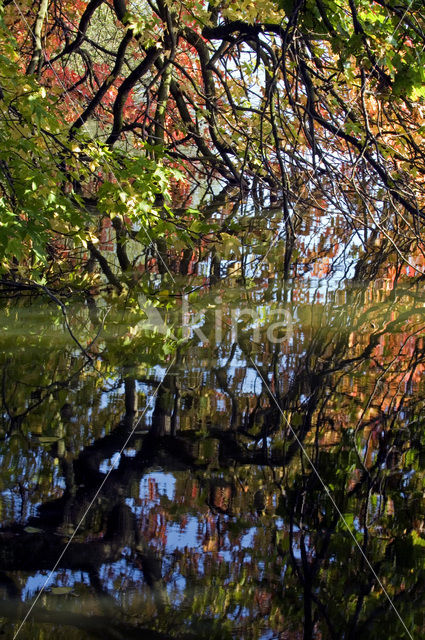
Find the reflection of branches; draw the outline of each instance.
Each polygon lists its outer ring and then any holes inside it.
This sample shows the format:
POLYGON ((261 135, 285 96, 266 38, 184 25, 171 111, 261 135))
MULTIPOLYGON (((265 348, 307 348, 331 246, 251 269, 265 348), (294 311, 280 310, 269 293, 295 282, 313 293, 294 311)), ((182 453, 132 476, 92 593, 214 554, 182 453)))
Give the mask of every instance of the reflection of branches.
MULTIPOLYGON (((402 361, 404 347, 417 334, 416 325, 412 328, 412 314, 417 312, 419 325, 424 314, 416 304, 408 312, 396 305, 397 291, 378 304, 366 304, 364 290, 348 289, 343 311, 334 308, 333 297, 327 306, 317 303, 300 307, 310 315, 302 324, 298 351, 283 360, 278 348, 259 351, 247 339, 239 339, 239 373, 228 370, 237 350, 227 334, 215 355, 219 361, 214 371, 217 383, 228 394, 233 430, 228 430, 228 419, 197 404, 204 391, 203 382, 184 393, 193 401, 193 411, 177 405, 185 378, 170 374, 157 401, 150 431, 142 438, 136 432, 126 444, 133 449, 131 457, 124 454, 93 506, 92 519, 85 524, 85 538, 74 540, 61 561, 61 567, 89 570, 96 591, 101 589, 96 573, 101 563, 110 565, 129 551, 134 566, 142 568, 146 583, 154 585, 162 580, 161 554, 154 553, 138 527, 136 512, 140 505, 126 504, 124 496, 138 497, 134 492, 144 474, 155 468, 184 472, 188 494, 192 488, 186 478, 198 480, 192 495, 202 496, 198 502, 162 499, 160 516, 166 522, 178 522, 179 509, 199 513, 205 505, 205 490, 209 491, 208 502, 224 515, 215 531, 215 544, 223 547, 227 531, 246 530, 243 517, 257 517, 262 549, 253 562, 268 560, 255 577, 274 571, 271 593, 279 591, 281 611, 293 615, 293 590, 301 589, 304 602, 304 629, 306 637, 312 637, 316 625, 333 639, 349 632, 353 639, 387 613, 386 607, 376 607, 377 588, 338 522, 341 513, 356 515, 355 531, 361 534, 361 546, 377 573, 383 570, 397 596, 403 588, 412 593, 408 572, 393 576, 384 559, 392 554, 390 536, 397 536, 397 528, 383 518, 368 517, 374 497, 384 499, 384 491, 391 492, 389 472, 401 469, 401 455, 415 437, 420 438, 422 398, 409 400, 410 387, 403 388, 404 381, 413 383, 425 356, 418 341, 402 361), (353 398, 353 379, 366 373, 363 387, 371 396, 368 405, 376 404, 377 416, 360 415, 358 433, 376 454, 366 472, 350 454, 356 441, 351 428, 355 425, 363 397, 353 398), (278 505, 271 503, 268 515, 249 516, 248 498, 262 466, 262 480, 271 488, 280 490, 278 505), (319 472, 333 485, 334 504, 298 455, 300 441, 309 452, 319 472), (262 390, 253 397, 244 392, 244 383, 251 369, 263 378, 262 390), (409 336, 404 335, 383 354, 375 348, 386 335, 398 335, 405 325, 409 336), (282 431, 280 408, 287 416, 291 412, 297 440, 282 431), (263 419, 261 436, 270 437, 270 446, 259 452, 257 418, 263 419), (225 488, 222 503, 210 499, 216 476, 220 479, 216 486, 225 488), (270 545, 266 539, 272 516, 277 539, 270 545), (280 552, 278 534, 289 534, 289 546, 280 552), (376 383, 384 370, 389 388, 382 391, 376 383), (240 520, 236 519, 236 487, 240 487, 240 520), (345 609, 338 610, 347 599, 353 604, 348 621, 345 609), (375 441, 367 429, 374 425, 379 436, 375 441), (408 423, 409 431, 401 432, 398 421, 408 423), (381 327, 370 331, 371 318, 381 327), (292 572, 288 571, 287 554, 292 558, 292 572), (356 336, 368 327, 363 340, 356 336), (350 332, 359 343, 352 346, 350 332), (232 510, 225 500, 231 495, 232 510), (208 420, 207 429, 197 429, 208 420)), ((43 502, 36 517, 29 519, 28 525, 43 529, 43 533, 29 533, 16 523, 2 530, 3 569, 44 570, 61 539, 56 533, 67 534, 93 499, 94 491, 104 479, 100 464, 115 454, 132 431, 136 408, 136 380, 125 378, 125 415, 119 424, 77 453, 66 452, 70 471, 62 498, 43 502)), ((200 381, 199 353, 195 346, 182 357, 178 371, 189 368, 191 358, 200 381)), ((171 576, 178 571, 177 556, 164 547, 171 576)), ((235 554, 230 561, 247 572, 245 561, 235 554)), ((226 601, 215 618, 233 613, 226 601)), ((187 569, 192 551, 185 549, 187 575, 193 576, 194 568, 187 569)), ((240 588, 244 598, 249 591, 245 582, 240 588)), ((419 598, 424 597, 420 585, 416 585, 419 598)), ((159 512, 153 508, 148 513, 156 518, 159 512)), ((160 587, 156 607, 161 610, 160 587)), ((250 612, 250 622, 261 618, 250 612)))
MULTIPOLYGON (((62 380, 53 382, 44 386, 39 386, 37 394, 39 397, 33 402, 28 405, 25 410, 18 414, 12 415, 9 410, 5 394, 6 385, 5 384, 7 372, 7 367, 3 366, 2 387, 2 401, 11 422, 12 427, 22 422, 24 418, 47 400, 54 393, 62 389, 68 389, 72 382, 79 379, 81 373, 85 368, 86 364, 84 362, 79 368, 66 378, 62 380), (41 390, 42 390, 46 393, 42 394, 41 390)), ((21 381, 18 382, 21 384, 26 384, 21 381)))
POLYGON ((73 332, 69 324, 66 308, 63 302, 49 289, 44 285, 36 285, 47 294, 49 298, 57 304, 61 310, 65 323, 67 329, 70 335, 73 340, 77 345, 81 351, 90 362, 94 359, 92 357, 81 344, 73 332))

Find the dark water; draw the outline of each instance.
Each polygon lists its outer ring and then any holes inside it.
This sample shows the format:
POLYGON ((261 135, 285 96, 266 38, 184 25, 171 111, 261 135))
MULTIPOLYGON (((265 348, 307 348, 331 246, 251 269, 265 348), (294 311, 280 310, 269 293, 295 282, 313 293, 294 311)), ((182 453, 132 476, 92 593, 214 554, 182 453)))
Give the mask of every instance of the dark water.
POLYGON ((258 238, 257 249, 232 246, 231 235, 220 244, 222 255, 172 264, 177 282, 162 274, 143 276, 148 284, 136 294, 85 296, 68 307, 68 319, 74 335, 84 347, 94 339, 89 362, 69 335, 57 305, 43 297, 3 295, 1 312, 0 535, 1 638, 239 638, 246 639, 345 638, 424 638, 425 501, 424 496, 425 436, 424 426, 425 298, 422 281, 414 279, 408 267, 364 256, 348 238, 335 250, 336 224, 306 230, 292 247, 278 240, 270 250, 270 237, 258 238))

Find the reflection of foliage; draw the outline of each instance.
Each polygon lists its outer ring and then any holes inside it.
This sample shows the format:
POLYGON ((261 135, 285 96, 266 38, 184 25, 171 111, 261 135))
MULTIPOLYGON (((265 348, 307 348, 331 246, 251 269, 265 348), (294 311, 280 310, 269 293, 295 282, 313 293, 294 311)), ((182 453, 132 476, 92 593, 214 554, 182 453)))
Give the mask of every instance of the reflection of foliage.
MULTIPOLYGON (((48 609, 36 607, 32 637, 36 637, 43 619, 90 629, 89 616, 103 628, 118 605, 122 629, 130 637, 145 629, 176 636, 259 638, 268 630, 295 638, 302 628, 305 637, 382 637, 401 637, 402 629, 320 483, 302 455, 266 388, 260 382, 248 354, 253 358, 331 492, 346 521, 410 629, 420 634, 423 623, 418 614, 423 604, 424 539, 422 382, 423 352, 423 304, 414 287, 386 290, 351 285, 328 294, 327 302, 309 301, 300 281, 301 298, 289 306, 296 321, 291 344, 268 345, 260 327, 261 349, 249 342, 249 330, 241 331, 236 344, 225 321, 220 347, 213 341, 214 324, 206 313, 200 325, 210 342, 179 343, 173 367, 163 382, 152 415, 142 421, 61 564, 52 584, 71 588, 61 595, 47 594, 48 609), (200 366, 203 361, 214 362, 206 375, 200 366), (101 602, 106 608, 105 618, 97 618, 101 602), (88 572, 83 585, 78 571, 88 572)), ((50 305, 39 311, 46 331, 38 331, 36 315, 25 337, 20 332, 21 360, 11 358, 18 320, 27 312, 16 304, 9 307, 13 323, 4 321, 4 399, 14 420, 4 417, 3 471, 0 477, 3 492, 2 569, 11 575, 18 593, 32 573, 49 569, 63 546, 60 536, 70 535, 124 440, 157 381, 154 365, 163 360, 163 335, 142 331, 143 312, 109 313, 98 342, 95 366, 79 371, 79 355, 72 341, 58 330, 55 342, 51 339, 56 313, 50 305), (127 329, 135 322, 134 342, 125 347, 127 329), (28 364, 42 357, 45 364, 39 371, 28 364), (43 403, 32 406, 41 395, 43 403)), ((271 279, 269 291, 244 290, 252 304, 274 305, 277 284, 271 279)), ((84 305, 69 312, 72 326, 93 334, 84 305)), ((223 317, 235 304, 234 291, 221 287, 223 317)), ((202 291, 192 295, 193 309, 215 299, 202 291)), ((169 308, 171 334, 174 310, 169 308)))

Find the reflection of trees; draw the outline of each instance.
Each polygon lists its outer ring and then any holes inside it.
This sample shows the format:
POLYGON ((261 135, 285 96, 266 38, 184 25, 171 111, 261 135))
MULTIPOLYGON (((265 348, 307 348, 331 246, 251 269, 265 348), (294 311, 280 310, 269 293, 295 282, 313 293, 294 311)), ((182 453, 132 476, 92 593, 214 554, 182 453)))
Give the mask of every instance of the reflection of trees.
MULTIPOLYGON (((292 345, 268 345, 261 335, 261 349, 249 340, 249 331, 241 331, 236 342, 225 329, 221 345, 182 347, 157 396, 151 418, 142 421, 59 564, 60 575, 75 575, 84 606, 79 619, 71 596, 65 598, 61 615, 53 616, 54 594, 47 596, 48 606, 36 606, 35 621, 81 626, 105 637, 135 637, 146 629, 174 637, 190 632, 199 637, 226 637, 257 638, 266 627, 292 638, 302 631, 304 638, 355 638, 400 637, 401 629, 395 615, 304 456, 276 405, 274 397, 331 491, 336 503, 409 627, 420 633, 422 622, 413 616, 423 602, 423 527, 425 507, 422 494, 424 437, 422 433, 423 307, 412 287, 375 294, 372 286, 363 288, 346 286, 344 304, 338 304, 341 290, 324 303, 302 301, 293 306, 297 319, 292 345), (141 493, 140 480, 159 468, 171 473, 175 481, 173 497, 161 493, 152 481, 148 496, 141 493), (173 547, 177 531, 186 536, 191 521, 196 523, 196 546, 173 547), (119 605, 121 619, 114 629, 104 629, 108 614, 119 605), (115 586, 125 577, 125 598, 115 586), (213 360, 215 365, 206 373, 204 363, 213 360), (86 585, 77 576, 81 570, 87 575, 86 585), (107 612, 98 617, 100 602, 107 612)), ((38 409, 25 403, 34 387, 8 386, 8 405, 25 406, 26 414, 14 430, 20 439, 16 458, 36 444, 40 466, 39 511, 23 522, 6 521, 1 532, 0 566, 3 592, 8 599, 17 599, 28 574, 50 570, 105 477, 105 466, 128 438, 145 403, 141 390, 155 386, 152 374, 140 374, 133 368, 115 380, 105 402, 105 381, 97 387, 93 375, 51 393, 50 417, 61 417, 50 443, 30 440, 38 409), (51 492, 53 460, 58 461, 64 485, 60 491, 51 492)), ((40 388, 56 377, 57 363, 49 352, 40 388)), ((16 617, 15 606, 1 615, 16 617)), ((9 363, 7 380, 13 380, 13 367, 9 363)), ((214 331, 206 317, 204 331, 214 331)), ((24 372, 18 367, 15 373, 24 380, 24 372)), ((7 487, 7 478, 1 475, 2 488, 7 487)), ((224 304, 232 304, 223 292, 224 304)))

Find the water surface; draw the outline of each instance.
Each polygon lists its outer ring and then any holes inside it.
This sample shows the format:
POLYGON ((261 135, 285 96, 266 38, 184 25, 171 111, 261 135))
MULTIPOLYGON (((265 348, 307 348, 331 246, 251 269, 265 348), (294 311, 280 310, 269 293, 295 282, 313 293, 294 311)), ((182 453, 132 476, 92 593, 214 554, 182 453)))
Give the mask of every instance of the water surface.
POLYGON ((425 296, 422 283, 404 266, 364 252, 347 229, 341 242, 342 221, 309 218, 291 247, 278 226, 270 227, 267 215, 255 242, 235 244, 231 235, 214 248, 184 259, 168 257, 176 282, 166 274, 144 272, 137 296, 83 295, 68 306, 68 321, 80 344, 90 345, 90 362, 69 334, 58 306, 42 297, 3 295, 1 313, 0 572, 2 637, 39 638, 239 638, 243 639, 342 638, 404 638, 424 636, 424 490, 425 434, 424 430, 425 296), (270 341, 270 320, 282 322, 270 341))

